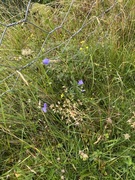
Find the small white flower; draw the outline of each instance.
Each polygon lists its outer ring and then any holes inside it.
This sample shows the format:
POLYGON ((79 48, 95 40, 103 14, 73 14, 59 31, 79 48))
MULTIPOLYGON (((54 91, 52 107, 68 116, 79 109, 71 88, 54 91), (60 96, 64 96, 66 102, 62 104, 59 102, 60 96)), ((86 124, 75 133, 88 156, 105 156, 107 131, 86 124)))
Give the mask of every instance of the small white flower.
POLYGON ((61 179, 62 180, 64 180, 64 176, 62 174, 61 179))
POLYGON ((109 119, 108 117, 106 121, 107 123, 108 124, 112 124, 112 120, 109 116, 109 119))
POLYGON ((60 171, 63 173, 65 173, 65 170, 63 169, 60 171))
POLYGON ((32 102, 31 101, 31 99, 28 99, 28 103, 32 102))
POLYGON ((131 127, 135 129, 135 123, 134 121, 131 125, 131 127))
POLYGON ((60 161, 60 157, 59 158, 58 156, 57 161, 60 161))
POLYGON ((79 151, 80 158, 84 161, 86 161, 88 159, 88 155, 82 151, 79 151))
POLYGON ((125 140, 129 140, 130 136, 130 135, 126 133, 125 135, 124 133, 124 136, 125 140))

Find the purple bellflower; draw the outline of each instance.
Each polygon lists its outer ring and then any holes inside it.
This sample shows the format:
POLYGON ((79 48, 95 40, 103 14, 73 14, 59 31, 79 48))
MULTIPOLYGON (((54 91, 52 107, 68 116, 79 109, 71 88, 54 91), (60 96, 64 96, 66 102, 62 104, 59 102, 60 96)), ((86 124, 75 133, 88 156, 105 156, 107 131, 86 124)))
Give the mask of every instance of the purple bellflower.
POLYGON ((79 87, 80 86, 84 84, 83 80, 79 80, 78 83, 79 87))
POLYGON ((42 109, 42 111, 46 113, 47 111, 47 103, 44 103, 44 105, 42 109))
POLYGON ((44 66, 45 65, 48 65, 50 61, 49 59, 45 58, 43 61, 44 66))

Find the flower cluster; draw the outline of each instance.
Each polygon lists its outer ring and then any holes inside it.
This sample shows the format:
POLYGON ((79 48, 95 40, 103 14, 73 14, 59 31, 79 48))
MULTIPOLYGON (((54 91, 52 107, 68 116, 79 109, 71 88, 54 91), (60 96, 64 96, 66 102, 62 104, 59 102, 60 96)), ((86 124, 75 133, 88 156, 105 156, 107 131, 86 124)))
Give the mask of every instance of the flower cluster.
POLYGON ((86 53, 86 52, 89 48, 86 44, 85 46, 85 41, 81 41, 80 44, 81 44, 80 51, 86 53))
MULTIPOLYGON (((80 120, 82 121, 82 117, 78 110, 77 110, 78 108, 76 104, 75 103, 73 104, 69 101, 71 100, 66 99, 63 104, 63 107, 58 107, 60 106, 60 102, 59 101, 58 106, 57 104, 55 108, 54 105, 51 105, 50 107, 54 112, 58 112, 62 114, 62 118, 66 118, 67 123, 71 122, 71 119, 73 119, 76 125, 78 125, 80 120), (62 111, 63 109, 65 113, 62 113, 62 111), (70 118, 70 119, 68 118, 69 116, 70 118)), ((78 79, 77 85, 81 87, 81 91, 83 92, 86 91, 82 89, 83 87, 84 82, 83 81, 81 78, 79 81, 78 79)), ((42 110, 45 114, 47 112, 48 108, 47 103, 44 103, 44 107, 43 105, 42 110)), ((43 61, 44 66, 45 65, 48 65, 50 62, 51 61, 47 58, 46 57, 43 61)))
POLYGON ((82 105, 82 104, 80 100, 76 101, 78 102, 73 102, 70 100, 66 98, 62 103, 60 102, 58 102, 58 103, 54 105, 55 104, 50 105, 51 110, 55 113, 59 113, 57 114, 61 115, 62 120, 66 121, 66 124, 70 124, 74 125, 79 126, 80 124, 83 120, 84 114, 79 110, 80 108, 78 107, 82 105))

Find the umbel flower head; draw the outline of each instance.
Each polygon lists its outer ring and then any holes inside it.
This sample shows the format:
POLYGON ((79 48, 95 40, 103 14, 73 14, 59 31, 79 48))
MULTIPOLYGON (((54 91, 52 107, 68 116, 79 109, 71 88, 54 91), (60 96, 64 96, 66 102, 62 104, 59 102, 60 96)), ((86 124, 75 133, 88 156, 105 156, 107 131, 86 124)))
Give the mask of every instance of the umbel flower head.
POLYGON ((46 65, 48 65, 50 62, 50 60, 46 58, 43 60, 43 64, 46 65))

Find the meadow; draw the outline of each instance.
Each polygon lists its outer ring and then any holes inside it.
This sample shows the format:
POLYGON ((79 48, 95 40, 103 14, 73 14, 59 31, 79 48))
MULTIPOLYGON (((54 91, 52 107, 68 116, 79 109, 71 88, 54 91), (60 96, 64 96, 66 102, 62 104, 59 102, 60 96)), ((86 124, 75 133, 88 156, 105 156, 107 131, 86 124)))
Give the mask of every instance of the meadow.
POLYGON ((23 8, 13 4, 5 6, 2 2, 0 5, 0 138, 0 180, 103 180, 135 180, 135 48, 135 5, 134 0, 102 0, 104 1, 97 0, 93 1, 85 0, 67 0, 47 1, 47 4, 32 3, 28 9, 28 1, 24 0, 23 8))

